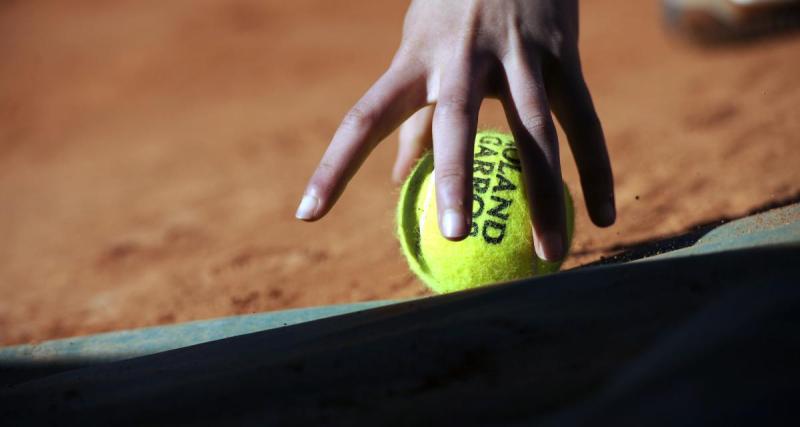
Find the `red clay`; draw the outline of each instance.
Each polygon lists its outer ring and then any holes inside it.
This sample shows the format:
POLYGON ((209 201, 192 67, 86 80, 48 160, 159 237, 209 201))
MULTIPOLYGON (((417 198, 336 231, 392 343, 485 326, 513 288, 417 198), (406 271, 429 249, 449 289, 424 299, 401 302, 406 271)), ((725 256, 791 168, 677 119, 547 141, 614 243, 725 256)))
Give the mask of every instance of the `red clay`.
MULTIPOLYGON (((406 1, 296 2, 177 0, 171 2, 132 0, 109 2, 84 0, 69 2, 3 2, 0 13, 0 344, 13 344, 90 333, 278 309, 420 295, 426 292, 407 270, 393 234, 393 210, 397 194, 389 178, 395 146, 393 139, 378 148, 327 219, 311 225, 292 218, 301 190, 344 112, 387 66, 398 43, 406 1)), ((595 1, 583 1, 581 40, 585 71, 606 131, 617 183, 618 224, 604 231, 591 226, 582 203, 577 203, 577 229, 570 267, 596 259, 615 245, 674 234, 695 223, 742 215, 755 207, 800 194, 800 84, 800 37, 783 37, 725 49, 699 49, 670 38, 662 31, 657 2, 595 1)), ((480 122, 487 127, 504 127, 498 105, 487 101, 480 122)), ((582 197, 571 157, 564 146, 564 171, 578 201, 582 197)))

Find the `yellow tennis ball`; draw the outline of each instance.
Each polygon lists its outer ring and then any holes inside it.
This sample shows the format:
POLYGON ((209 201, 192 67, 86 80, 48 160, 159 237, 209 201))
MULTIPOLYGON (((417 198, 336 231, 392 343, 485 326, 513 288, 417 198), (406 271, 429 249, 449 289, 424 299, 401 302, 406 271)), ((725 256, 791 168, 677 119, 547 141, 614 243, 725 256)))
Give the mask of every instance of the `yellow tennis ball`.
MULTIPOLYGON (((560 268, 560 263, 548 262, 537 257, 534 251, 530 216, 522 181, 520 163, 517 148, 511 136, 497 132, 485 131, 477 134, 474 147, 472 224, 469 236, 461 242, 453 242, 443 238, 438 226, 432 156, 428 154, 421 159, 402 188, 397 214, 397 230, 402 249, 412 271, 436 293, 446 293, 494 283, 515 280, 555 272, 560 268)), ((568 246, 572 239, 574 223, 574 211, 571 197, 565 184, 565 205, 567 217, 568 246)))

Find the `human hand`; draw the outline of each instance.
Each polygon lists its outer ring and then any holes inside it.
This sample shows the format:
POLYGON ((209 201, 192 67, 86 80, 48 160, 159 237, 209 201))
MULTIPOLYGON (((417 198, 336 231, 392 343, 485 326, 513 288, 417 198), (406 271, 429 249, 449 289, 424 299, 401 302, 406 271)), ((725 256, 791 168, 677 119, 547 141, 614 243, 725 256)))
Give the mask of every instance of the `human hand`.
POLYGON ((596 226, 610 226, 615 220, 613 178, 601 126, 582 75, 577 45, 578 31, 577 0, 413 0, 406 16, 402 42, 389 68, 345 116, 308 185, 296 215, 303 220, 317 220, 328 212, 372 149, 402 123, 398 156, 393 173, 395 180, 402 180, 428 145, 432 144, 439 228, 447 239, 460 240, 468 235, 471 223, 473 145, 479 108, 483 97, 495 97, 500 100, 518 147, 534 229, 535 249, 540 258, 553 261, 562 259, 566 253, 565 212, 557 135, 550 113, 552 109, 566 134, 578 168, 589 214, 596 226))

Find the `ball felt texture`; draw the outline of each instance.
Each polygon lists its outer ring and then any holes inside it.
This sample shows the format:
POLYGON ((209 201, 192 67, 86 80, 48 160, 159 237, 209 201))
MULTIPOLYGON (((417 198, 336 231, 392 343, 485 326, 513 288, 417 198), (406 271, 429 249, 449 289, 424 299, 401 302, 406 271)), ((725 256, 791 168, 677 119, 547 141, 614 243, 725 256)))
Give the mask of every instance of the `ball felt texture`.
MULTIPOLYGON (((429 287, 437 293, 447 293, 494 283, 515 280, 554 272, 559 269, 560 263, 546 261, 537 257, 534 251, 530 216, 523 184, 517 148, 511 136, 494 131, 485 131, 477 133, 474 147, 472 225, 468 237, 458 242, 449 241, 442 236, 438 225, 432 155, 427 153, 418 163, 402 187, 397 214, 397 230, 402 249, 412 271, 429 287)), ((567 217, 568 244, 572 239, 574 220, 572 199, 565 184, 565 209, 567 217)))

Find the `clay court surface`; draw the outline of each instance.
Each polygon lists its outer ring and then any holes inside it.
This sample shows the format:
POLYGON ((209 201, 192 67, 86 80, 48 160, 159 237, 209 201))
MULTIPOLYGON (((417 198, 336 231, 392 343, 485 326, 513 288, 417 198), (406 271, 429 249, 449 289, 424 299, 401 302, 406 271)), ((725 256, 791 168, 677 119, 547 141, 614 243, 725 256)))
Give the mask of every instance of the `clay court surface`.
MULTIPOLYGON (((305 225, 292 217, 306 182, 343 114, 387 66, 398 43, 406 1, 129 1, 4 1, 0 7, 0 344, 24 343, 83 334, 298 307, 425 295, 424 287, 408 271, 393 234, 393 210, 398 194, 389 177, 396 145, 394 135, 375 151, 330 216, 318 223, 305 225)), ((567 268, 591 262, 633 244, 673 236, 701 224, 739 216, 768 205, 794 200, 800 195, 800 37, 787 36, 721 49, 697 48, 664 33, 656 1, 583 1, 581 43, 585 73, 606 131, 617 187, 618 223, 602 231, 589 223, 582 201, 577 204, 576 236, 567 268)), ((487 101, 480 120, 483 127, 505 128, 501 112, 493 101, 487 101)), ((579 201, 582 197, 572 158, 562 143, 565 177, 579 201)))

